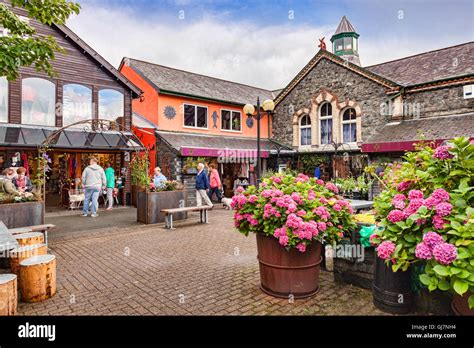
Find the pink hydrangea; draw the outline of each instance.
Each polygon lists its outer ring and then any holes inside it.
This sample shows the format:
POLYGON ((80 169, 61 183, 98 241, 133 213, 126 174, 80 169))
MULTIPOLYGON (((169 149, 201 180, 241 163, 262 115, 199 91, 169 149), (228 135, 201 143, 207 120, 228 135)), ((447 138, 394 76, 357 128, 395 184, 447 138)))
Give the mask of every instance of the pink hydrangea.
POLYGON ((379 243, 375 240, 379 238, 379 236, 378 235, 374 233, 375 234, 372 234, 369 238, 369 240, 372 246, 375 246, 379 243))
POLYGON ((317 179, 316 182, 317 184, 323 186, 324 185, 324 181, 320 179, 317 179))
POLYGON ((416 258, 424 260, 430 260, 432 257, 432 252, 430 248, 426 243, 422 242, 416 246, 415 253, 416 258))
POLYGON ((313 200, 317 197, 316 193, 312 190, 309 190, 308 193, 308 200, 312 201, 313 200))
POLYGON ((453 245, 449 243, 441 243, 434 247, 433 251, 433 255, 436 261, 437 261, 442 264, 447 265, 451 264, 457 257, 457 248, 453 245))
POLYGON ((282 182, 282 181, 281 177, 277 176, 273 176, 275 177, 272 177, 273 182, 277 184, 281 184, 282 182))
POLYGON ((441 189, 437 189, 432 193, 431 197, 435 199, 440 202, 442 202, 449 201, 450 197, 449 193, 445 190, 440 188, 441 189))
POLYGON ((432 219, 433 226, 438 230, 443 230, 446 223, 448 223, 447 221, 440 216, 438 215, 434 215, 432 219))
POLYGON ((274 235, 276 238, 280 238, 281 236, 285 236, 287 235, 287 231, 285 227, 283 227, 275 229, 274 235))
POLYGON ((337 194, 338 192, 339 194, 339 190, 337 186, 330 182, 326 183, 325 187, 331 191, 337 194))
POLYGON ((306 211, 302 210, 299 210, 297 213, 298 216, 302 217, 306 215, 307 214, 306 211))
POLYGON ((432 196, 424 200, 423 204, 429 209, 431 209, 436 206, 436 205, 440 203, 440 201, 432 196))
POLYGON ((408 195, 408 197, 410 200, 417 199, 423 199, 423 192, 419 190, 411 190, 408 195))
POLYGON ((306 251, 306 245, 302 243, 300 243, 296 245, 296 247, 301 253, 302 251, 302 253, 306 251))
POLYGON ((443 240, 442 236, 437 233, 433 232, 427 232, 423 237, 423 243, 432 251, 436 245, 437 246, 439 244, 444 243, 444 238, 443 240))
POLYGON ((279 241, 280 245, 285 246, 289 245, 288 244, 289 237, 286 235, 279 237, 279 241))
POLYGON ((396 247, 394 243, 390 241, 384 241, 377 247, 377 251, 378 255, 381 259, 386 260, 390 259, 394 252, 396 247))
POLYGON ((289 214, 293 213, 297 211, 297 205, 293 203, 290 203, 288 206, 288 208, 286 212, 288 214, 289 214))
POLYGON ((296 229, 304 227, 303 226, 303 219, 295 214, 291 214, 287 216, 286 226, 296 229))
POLYGON ((303 204, 301 203, 303 202, 299 193, 295 192, 294 191, 291 195, 292 200, 299 204, 303 204))
POLYGON ((257 202, 258 198, 258 196, 256 195, 251 195, 250 197, 249 195, 248 202, 253 204, 257 202))
POLYGON ((339 204, 335 204, 333 207, 334 210, 338 211, 338 212, 342 210, 342 208, 339 204))
POLYGON ((449 159, 454 157, 453 155, 449 153, 449 147, 447 146, 440 146, 434 150, 436 151, 435 152, 433 157, 438 159, 443 160, 449 159))
POLYGON ((397 187, 397 190, 400 192, 406 191, 411 185, 412 183, 412 181, 405 181, 401 182, 397 187))
POLYGON ((404 211, 405 215, 408 216, 417 213, 418 209, 424 204, 424 200, 422 199, 411 199, 408 206, 404 211))
POLYGON ((240 186, 236 189, 236 193, 240 194, 244 192, 246 190, 241 186, 240 186))
POLYGON ((326 223, 324 222, 318 222, 317 225, 319 230, 322 231, 326 231, 327 227, 326 223))
POLYGON ((308 182, 310 180, 308 176, 304 174, 300 173, 296 179, 295 177, 295 183, 301 182, 302 183, 308 182))
POLYGON ((443 203, 440 203, 435 207, 437 215, 438 215, 442 217, 450 215, 450 214, 452 210, 452 206, 451 204, 446 202, 441 202, 443 203))
POLYGON ((404 202, 405 196, 403 195, 396 195, 392 200, 392 205, 397 209, 401 210, 405 208, 406 206, 405 200, 404 202), (401 199, 396 197, 398 196, 403 196, 403 198, 401 199))
POLYGON ((396 210, 392 210, 388 215, 386 219, 392 223, 396 223, 405 219, 405 215, 404 212, 394 209, 396 210))

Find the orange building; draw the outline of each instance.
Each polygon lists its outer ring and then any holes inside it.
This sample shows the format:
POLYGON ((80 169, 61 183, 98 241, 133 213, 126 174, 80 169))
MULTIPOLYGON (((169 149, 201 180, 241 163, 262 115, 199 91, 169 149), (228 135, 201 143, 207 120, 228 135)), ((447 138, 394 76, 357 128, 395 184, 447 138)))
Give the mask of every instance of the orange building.
MULTIPOLYGON (((258 97, 262 101, 276 98, 276 92, 193 73, 129 58, 124 58, 118 70, 143 91, 142 99, 133 101, 134 118, 142 122, 146 120, 156 126, 156 145, 148 143, 149 148, 156 147, 156 158, 151 158, 152 165, 160 166, 164 175, 173 179, 184 180, 186 185, 195 171, 195 167, 198 162, 217 163, 223 180, 226 195, 231 196, 236 183, 253 184, 256 180, 254 169, 256 165, 257 149, 257 124, 256 119, 243 114, 243 106, 249 103, 255 105, 258 97)), ((262 168, 265 169, 271 153, 282 149, 281 145, 271 140, 271 116, 261 111, 261 148, 262 168)), ((140 132, 144 128, 136 127, 136 131, 145 143, 151 138, 140 132)), ((150 127, 145 127, 146 134, 150 133, 150 127)))

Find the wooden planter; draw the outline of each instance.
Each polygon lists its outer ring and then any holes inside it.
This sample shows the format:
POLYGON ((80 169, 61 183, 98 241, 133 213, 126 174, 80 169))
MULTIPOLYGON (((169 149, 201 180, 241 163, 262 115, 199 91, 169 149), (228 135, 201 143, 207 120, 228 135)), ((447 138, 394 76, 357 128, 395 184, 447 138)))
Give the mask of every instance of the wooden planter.
POLYGON ((287 249, 280 245, 277 238, 267 237, 261 234, 257 234, 257 240, 258 256, 261 280, 261 289, 266 293, 274 297, 287 298, 291 296, 295 298, 305 298, 316 294, 319 290, 319 270, 322 259, 321 252, 322 248, 320 243, 314 241, 307 247, 306 252, 302 253, 296 249, 285 250, 287 249))
POLYGON ((131 188, 131 205, 135 207, 137 207, 138 193, 139 192, 144 192, 146 191, 146 187, 142 185, 132 185, 131 188))
POLYGON ((7 228, 11 229, 38 225, 42 225, 45 223, 44 218, 45 205, 44 202, 26 202, 24 203, 16 203, 0 204, 0 221, 3 221, 7 228))
POLYGON ((453 297, 452 305, 452 309, 455 314, 461 316, 474 316, 474 309, 470 309, 468 303, 468 299, 471 294, 472 293, 468 292, 461 296, 457 294, 453 297))
MULTIPOLYGON (((186 192, 182 189, 177 191, 147 192, 138 192, 137 207, 137 221, 146 224, 153 224, 165 222, 165 214, 161 213, 161 209, 169 209, 183 207, 185 206, 186 198, 186 192)), ((174 214, 173 219, 175 220, 180 220, 187 219, 187 212, 174 214)))

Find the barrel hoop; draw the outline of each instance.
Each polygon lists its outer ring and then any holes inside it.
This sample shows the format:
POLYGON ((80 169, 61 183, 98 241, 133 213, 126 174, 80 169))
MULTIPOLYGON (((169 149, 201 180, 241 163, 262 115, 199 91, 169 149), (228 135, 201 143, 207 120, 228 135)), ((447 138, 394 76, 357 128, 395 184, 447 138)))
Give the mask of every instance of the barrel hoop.
POLYGON ((290 270, 297 269, 303 269, 315 267, 321 264, 323 257, 321 256, 319 261, 315 263, 309 265, 301 266, 296 266, 292 267, 276 265, 263 261, 261 259, 258 255, 257 257, 258 261, 262 264, 266 266, 273 267, 271 268, 284 269, 290 270))

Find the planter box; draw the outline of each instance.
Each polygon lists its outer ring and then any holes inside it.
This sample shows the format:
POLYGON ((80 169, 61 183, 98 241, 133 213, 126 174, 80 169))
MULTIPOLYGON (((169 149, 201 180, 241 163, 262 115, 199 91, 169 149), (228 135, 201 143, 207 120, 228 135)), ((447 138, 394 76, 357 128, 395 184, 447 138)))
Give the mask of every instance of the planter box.
MULTIPOLYGON (((163 209, 168 209, 177 208, 185 206, 186 198, 186 193, 183 189, 178 191, 148 192, 138 192, 137 197, 137 221, 147 224, 151 224, 160 223, 165 221, 165 215, 160 211, 163 209)), ((182 212, 184 213, 173 214, 174 221, 187 219, 187 212, 182 212)))
POLYGON ((132 185, 131 188, 131 205, 135 207, 137 207, 138 193, 139 192, 143 192, 146 190, 145 186, 137 185, 132 185))
POLYGON ((16 203, 0 204, 0 219, 9 229, 25 227, 44 224, 45 204, 44 202, 27 202, 23 203, 16 203))

